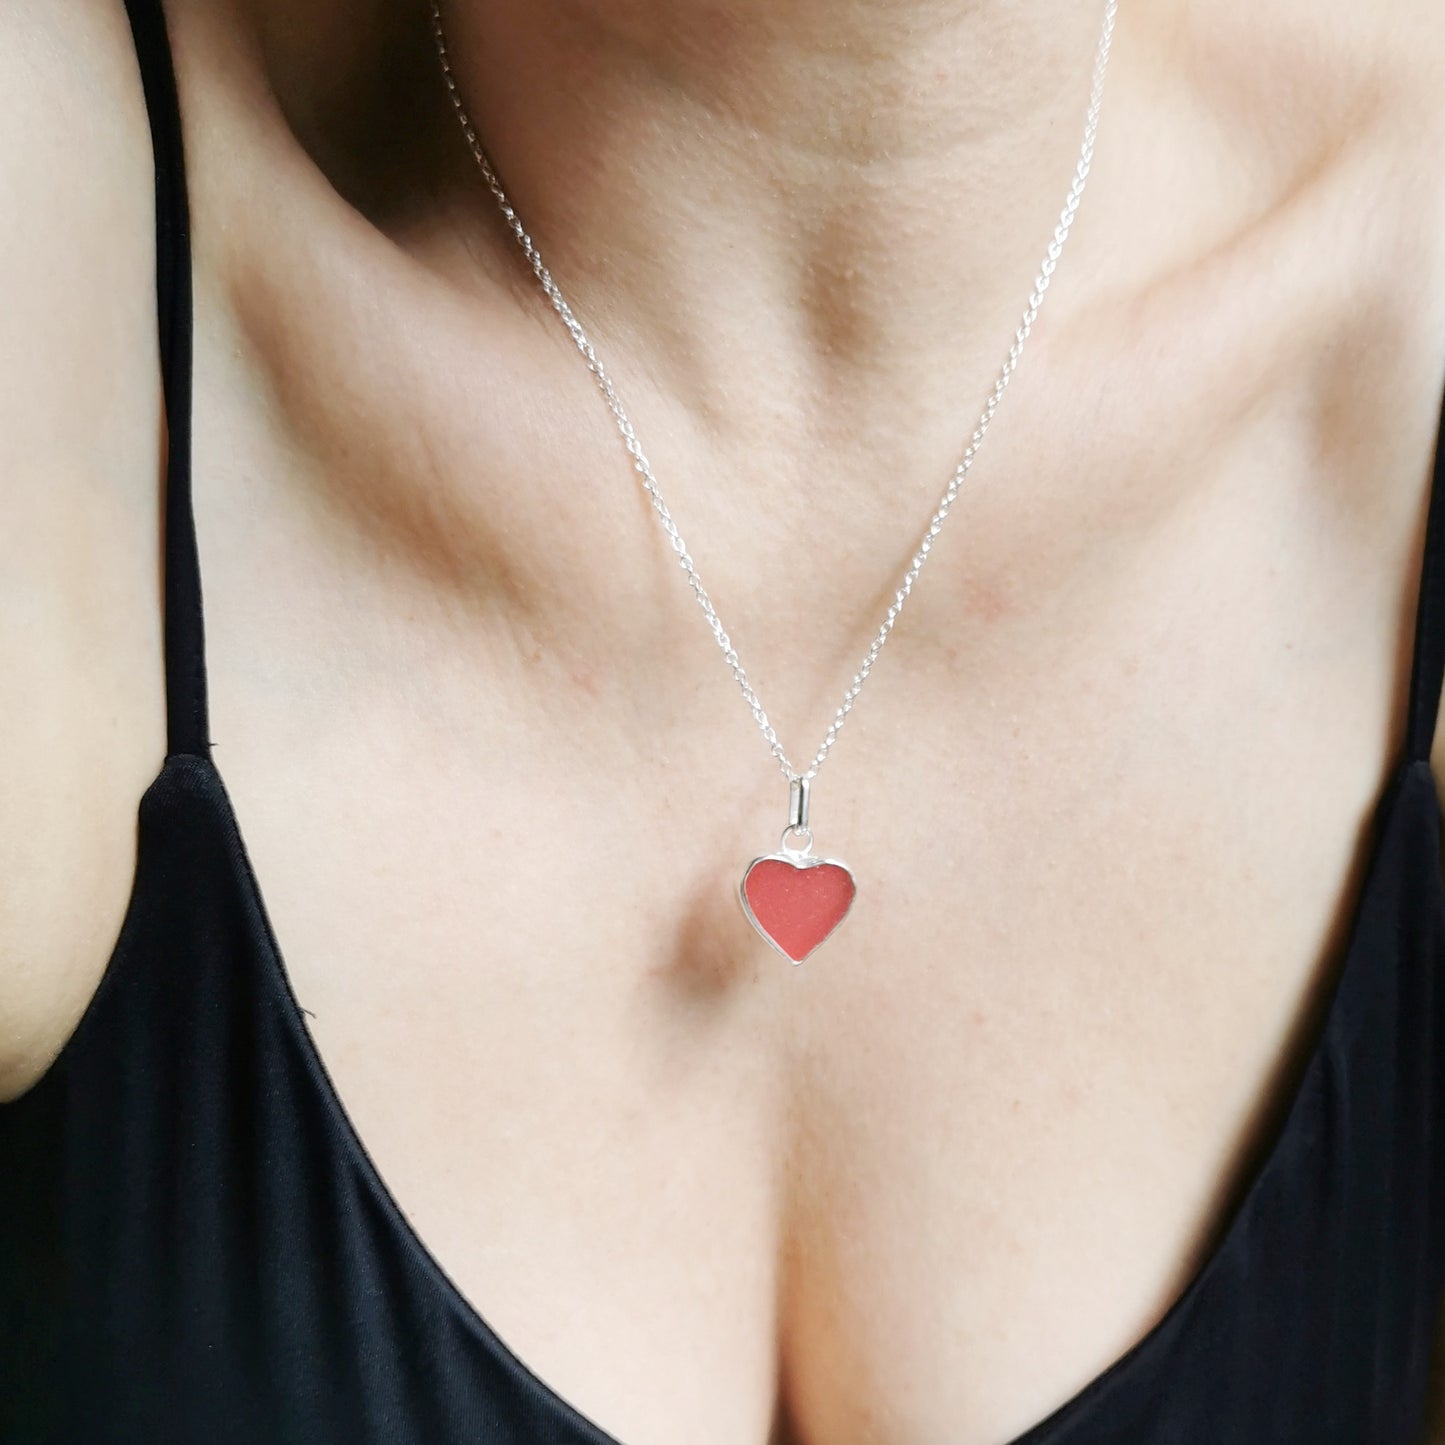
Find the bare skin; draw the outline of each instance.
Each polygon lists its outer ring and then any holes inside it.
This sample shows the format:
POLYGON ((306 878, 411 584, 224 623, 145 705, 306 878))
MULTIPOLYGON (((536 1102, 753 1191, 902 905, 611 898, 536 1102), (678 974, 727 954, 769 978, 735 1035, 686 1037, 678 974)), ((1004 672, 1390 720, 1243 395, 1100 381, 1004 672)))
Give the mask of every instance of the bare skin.
MULTIPOLYGON (((339 1093, 395 1196, 463 1292, 549 1385, 628 1444, 1001 1445, 1067 1399, 1151 1326, 1197 1268, 1289 1093, 1358 888, 1363 830, 1400 742, 1416 569, 1445 357, 1445 49, 1432 4, 1124 4, 1091 188, 1053 294, 956 513, 816 788, 818 840, 851 861, 862 892, 845 929, 802 971, 786 968, 751 936, 730 894, 739 864, 776 837, 786 792, 686 589, 583 366, 514 256, 449 117, 419 11, 358 0, 171 4, 192 177, 197 263, 196 480, 216 749, 292 978, 339 1093)), ((727 13, 648 0, 456 4, 457 65, 515 196, 616 374, 697 563, 794 760, 809 756, 891 597, 1004 352, 1070 177, 1097 7, 741 2, 727 13)), ((0 227, 0 502, 0 1087, 23 1092, 59 1051, 104 969, 131 885, 136 801, 164 756, 149 148, 124 18, 110 0, 0 14, 0 183, 25 223, 0 227)))

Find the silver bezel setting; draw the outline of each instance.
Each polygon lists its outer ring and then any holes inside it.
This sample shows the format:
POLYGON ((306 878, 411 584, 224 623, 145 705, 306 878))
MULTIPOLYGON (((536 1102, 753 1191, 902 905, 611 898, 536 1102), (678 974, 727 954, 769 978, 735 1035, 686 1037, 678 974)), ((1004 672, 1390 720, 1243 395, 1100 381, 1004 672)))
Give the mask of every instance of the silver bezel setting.
POLYGON ((816 855, 809 852, 795 852, 784 848, 783 851, 757 856, 748 864, 738 884, 737 893, 743 912, 755 931, 767 944, 794 966, 800 965, 835 934, 850 912, 857 895, 856 880, 850 867, 840 859, 816 855), (825 865, 840 868, 846 873, 852 887, 852 893, 845 908, 828 932, 800 958, 794 958, 778 945, 754 914, 745 892, 746 881, 755 865, 765 861, 780 861, 803 870, 825 865))

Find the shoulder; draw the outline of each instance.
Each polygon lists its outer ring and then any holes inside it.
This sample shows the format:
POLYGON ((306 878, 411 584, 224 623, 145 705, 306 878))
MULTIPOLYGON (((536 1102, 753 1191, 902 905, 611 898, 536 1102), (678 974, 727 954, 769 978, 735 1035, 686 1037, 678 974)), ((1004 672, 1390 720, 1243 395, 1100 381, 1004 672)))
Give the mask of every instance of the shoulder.
POLYGON ((0 830, 0 1098, 18 1092, 47 1064, 82 1011, 102 967, 128 894, 137 795, 159 762, 158 470, 161 441, 154 300, 154 210, 149 132, 129 28, 120 0, 82 0, 66 5, 21 0, 0 7, 0 288, 5 299, 0 338, 0 830))
MULTIPOLYGON (((1289 251, 1308 283, 1295 292, 1301 307, 1324 318, 1314 337, 1312 396, 1322 475, 1328 482, 1336 515, 1348 515, 1367 567, 1382 563, 1398 600, 1400 710, 1393 736, 1403 737, 1405 693, 1432 476, 1445 407, 1445 16, 1436 0, 1384 0, 1376 7, 1331 3, 1313 8, 1288 0, 1271 23, 1270 50, 1288 78, 1289 95, 1276 105, 1277 124, 1298 135, 1318 135, 1313 164, 1299 171, 1297 189, 1315 193, 1289 251)), ((1432 749, 1432 767, 1445 781, 1445 712, 1442 707, 1432 749)))
MULTIPOLYGON (((1181 9, 1173 22, 1162 23, 1154 43, 1170 52, 1176 73, 1185 79, 1196 121, 1228 138, 1227 152, 1248 172, 1301 193, 1355 163, 1375 186, 1355 190, 1354 199, 1364 207, 1400 196, 1396 183, 1409 184, 1416 220, 1438 219, 1445 206, 1445 23, 1438 0, 1384 0, 1365 6, 1340 0, 1274 0, 1263 6, 1248 0, 1231 0, 1223 6, 1181 9)), ((1366 210, 1356 208, 1354 221, 1366 220, 1366 210)))
POLYGON ((75 391, 80 404, 96 400, 92 390, 114 357, 115 332, 143 315, 153 250, 148 129, 127 23, 119 0, 94 0, 72 6, 23 3, 0 8, 0 182, 7 224, 0 226, 0 274, 6 297, 6 324, 1 335, 0 440, 12 463, 0 481, 7 489, 7 509, 31 501, 12 464, 34 460, 35 448, 78 443, 81 418, 65 393, 75 391))

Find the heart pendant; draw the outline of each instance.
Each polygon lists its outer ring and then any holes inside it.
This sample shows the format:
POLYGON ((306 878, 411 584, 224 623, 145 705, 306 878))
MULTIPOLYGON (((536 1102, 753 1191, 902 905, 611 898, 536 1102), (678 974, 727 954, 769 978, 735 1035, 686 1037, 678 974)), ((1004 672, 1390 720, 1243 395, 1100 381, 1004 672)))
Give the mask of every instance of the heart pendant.
POLYGON ((739 884, 739 899, 748 921, 771 946, 796 965, 803 961, 833 933, 850 909, 857 889, 850 869, 841 861, 812 854, 812 834, 808 825, 809 779, 791 778, 790 822, 782 835, 779 852, 752 859, 739 884), (796 834, 806 839, 802 848, 789 847, 789 839, 796 834))
POLYGON ((762 937, 794 964, 799 964, 831 935, 850 909, 856 890, 851 872, 841 861, 785 851, 753 859, 741 880, 739 893, 745 914, 762 937))

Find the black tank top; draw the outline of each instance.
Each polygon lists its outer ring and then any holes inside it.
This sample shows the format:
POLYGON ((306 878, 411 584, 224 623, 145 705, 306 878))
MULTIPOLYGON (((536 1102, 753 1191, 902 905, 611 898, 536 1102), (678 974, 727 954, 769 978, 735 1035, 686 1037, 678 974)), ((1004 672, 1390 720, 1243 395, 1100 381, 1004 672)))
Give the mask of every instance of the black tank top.
MULTIPOLYGON (((165 512, 167 757, 138 803, 138 857, 131 898, 112 957, 91 1003, 56 1062, 22 1098, 0 1108, 0 1441, 23 1445, 617 1445, 527 1369, 467 1303, 409 1227, 359 1143, 318 1057, 292 993, 226 791, 210 755, 198 566, 190 496, 191 308, 187 209, 175 85, 159 0, 128 0, 155 144, 162 384, 170 431, 165 512)), ((1445 471, 1437 442, 1403 749, 1374 810, 1370 852, 1320 1034, 1265 1155, 1184 1294, 1142 1341, 1015 1445, 1417 1445, 1422 1435, 1427 1369, 1445 1278, 1445 903, 1437 790, 1428 759, 1445 662, 1445 471)))

